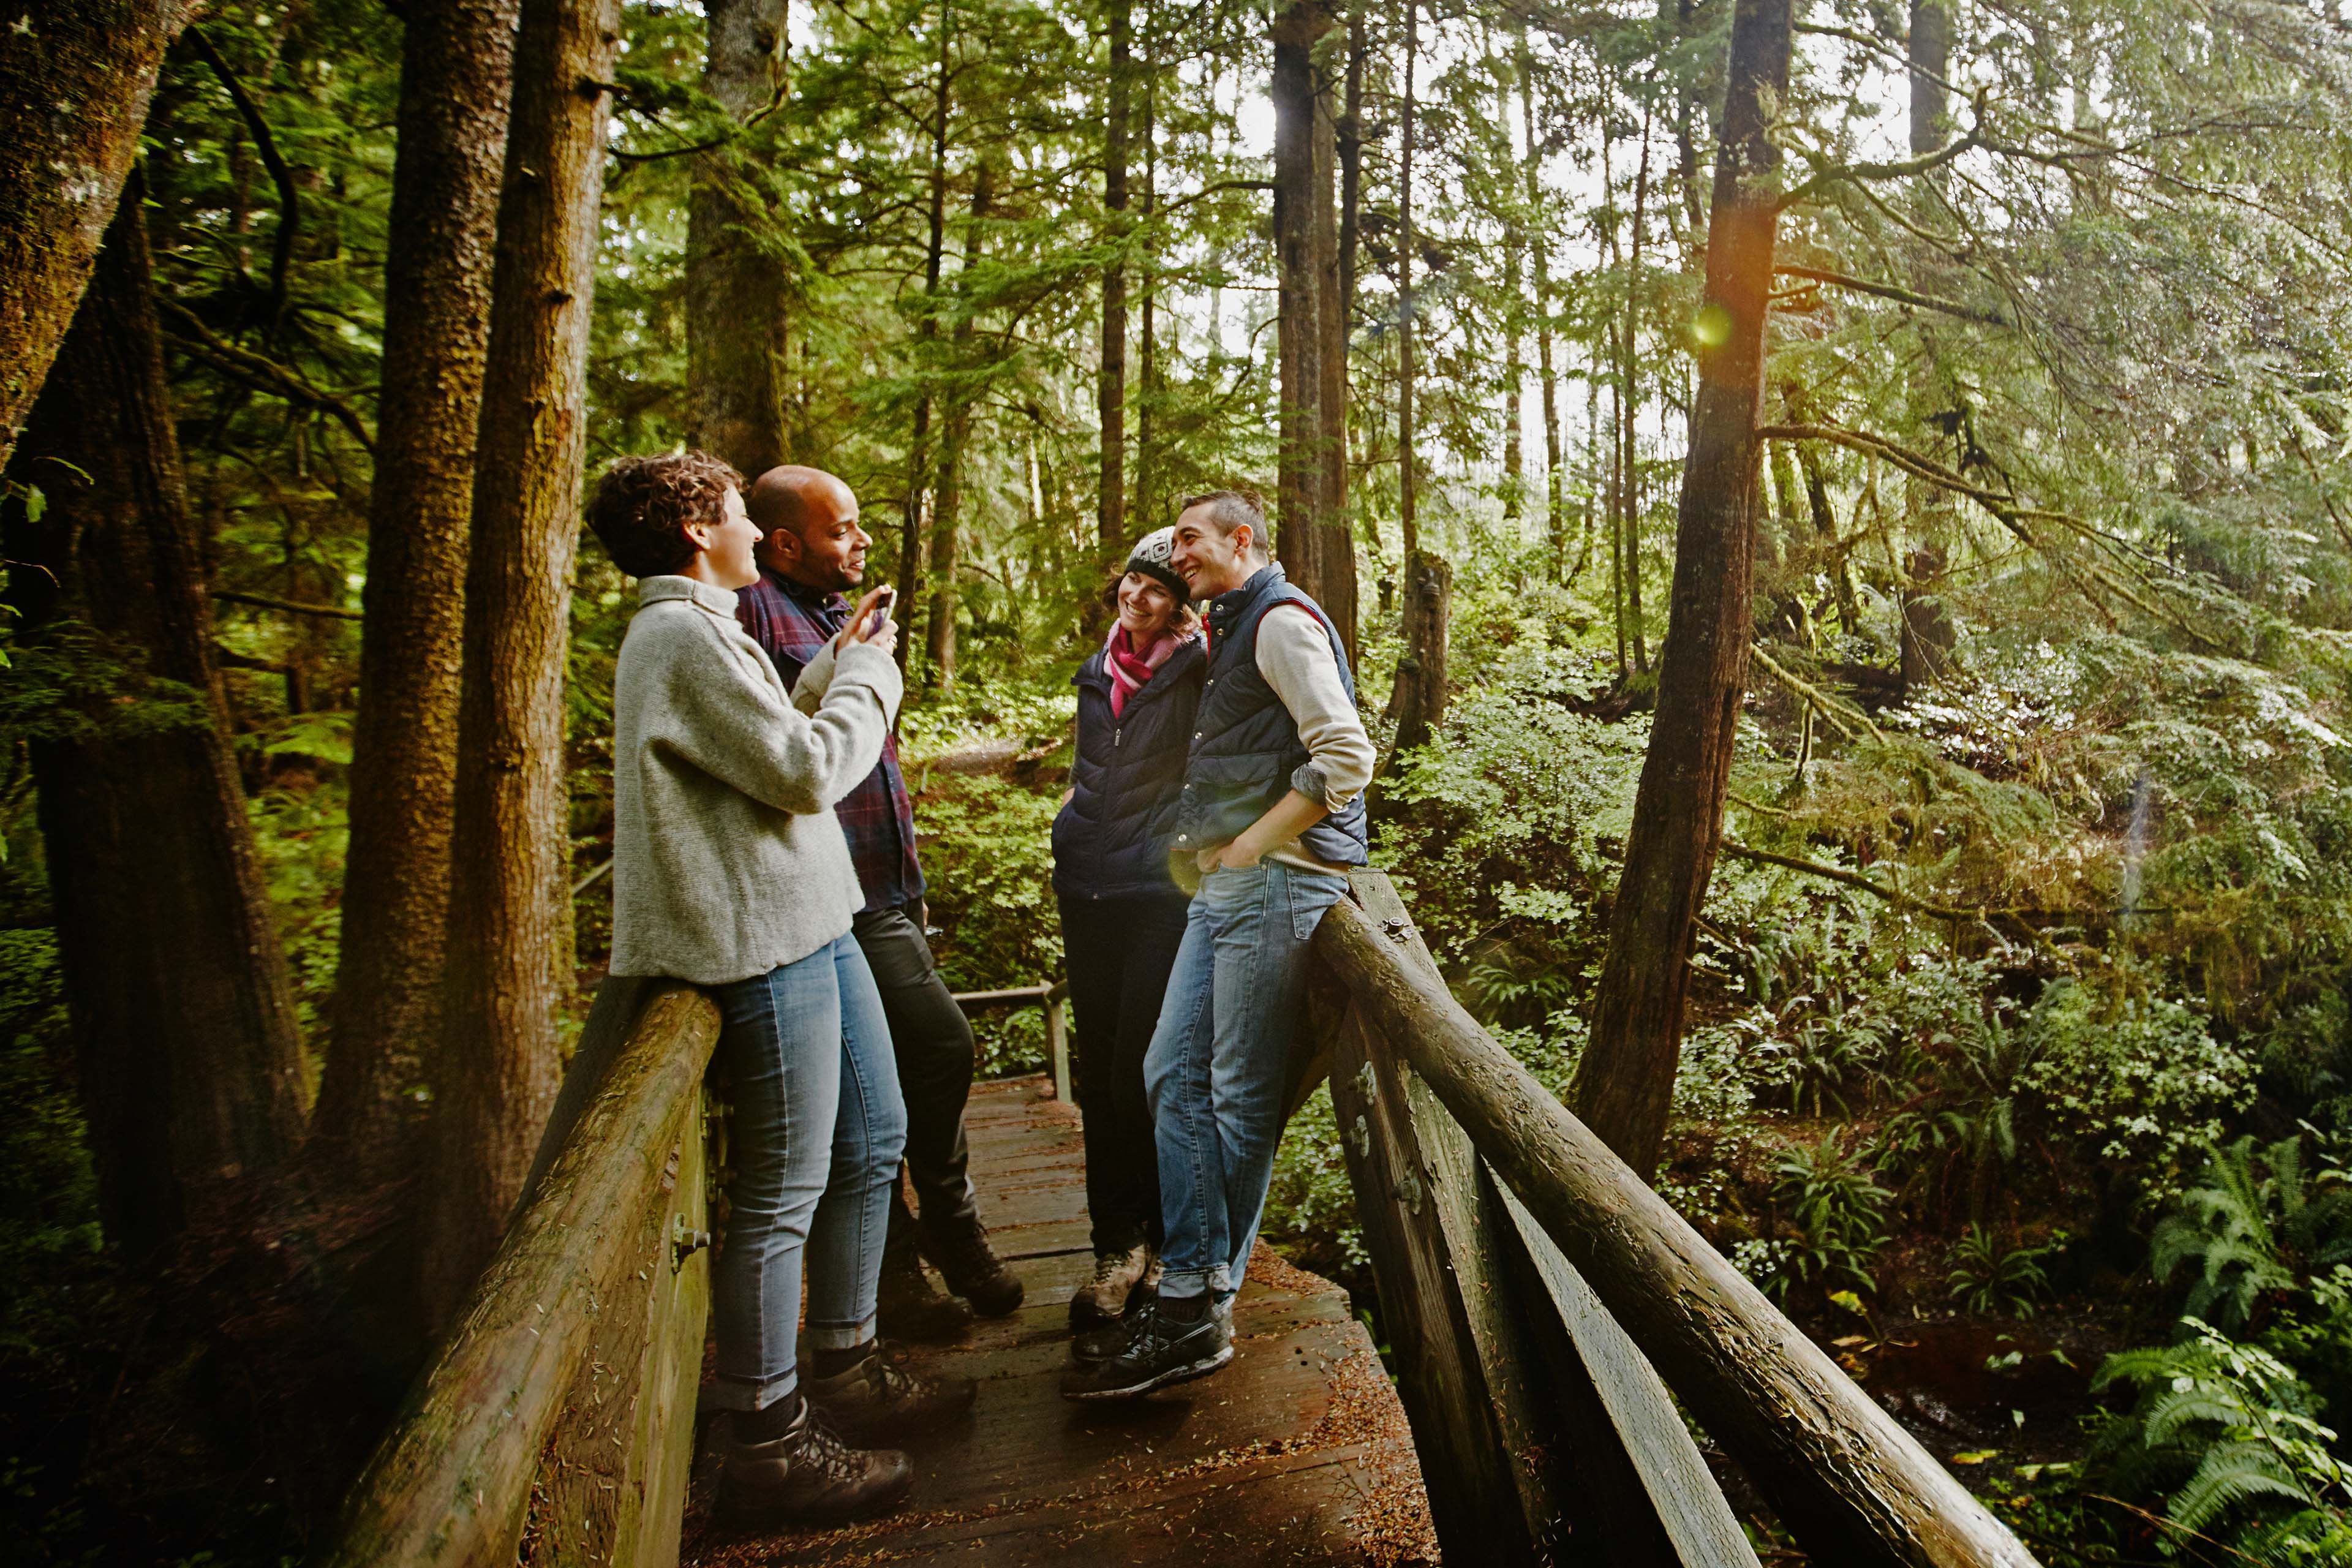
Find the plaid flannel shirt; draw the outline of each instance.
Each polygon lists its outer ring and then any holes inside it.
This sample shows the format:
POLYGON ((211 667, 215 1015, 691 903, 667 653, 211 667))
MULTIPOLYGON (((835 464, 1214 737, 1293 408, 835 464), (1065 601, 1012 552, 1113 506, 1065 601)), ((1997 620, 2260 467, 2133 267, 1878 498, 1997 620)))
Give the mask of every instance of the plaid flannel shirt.
MULTIPOLYGON (((887 736, 879 763, 835 807, 866 895, 863 914, 914 903, 924 896, 911 805, 900 771, 896 737, 887 736)), ((760 582, 737 595, 737 619, 770 658, 788 689, 796 683, 806 664, 847 622, 852 605, 840 594, 817 591, 763 568, 760 582)))

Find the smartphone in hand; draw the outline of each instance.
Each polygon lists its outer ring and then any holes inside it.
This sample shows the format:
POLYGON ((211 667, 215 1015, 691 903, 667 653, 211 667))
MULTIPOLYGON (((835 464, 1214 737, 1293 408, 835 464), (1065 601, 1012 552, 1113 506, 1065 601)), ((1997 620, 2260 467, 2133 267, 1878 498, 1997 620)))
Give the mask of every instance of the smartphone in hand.
POLYGON ((879 589, 879 596, 874 613, 874 621, 877 626, 892 618, 898 590, 890 585, 879 589))

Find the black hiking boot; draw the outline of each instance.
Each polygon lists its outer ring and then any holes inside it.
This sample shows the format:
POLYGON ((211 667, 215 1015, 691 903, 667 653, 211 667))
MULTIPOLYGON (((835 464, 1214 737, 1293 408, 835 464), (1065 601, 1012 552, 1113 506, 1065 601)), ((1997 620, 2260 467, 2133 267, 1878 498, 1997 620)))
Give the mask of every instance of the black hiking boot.
MULTIPOLYGON (((1073 1360, 1082 1366, 1096 1366, 1120 1353, 1141 1315, 1148 1310, 1156 1294, 1157 1265, 1139 1286, 1124 1316, 1076 1334, 1072 1342, 1073 1360)), ((1234 1295, 1216 1297, 1210 1310, 1218 1320, 1229 1342, 1232 1338, 1234 1295)))
POLYGON ((878 1321, 881 1334, 894 1340, 920 1342, 938 1342, 956 1339, 969 1328, 974 1317, 971 1303, 960 1296, 943 1294, 933 1285, 913 1247, 887 1248, 878 1286, 878 1321))
POLYGON ((723 1523, 755 1527, 780 1521, 817 1525, 837 1524, 886 1511, 905 1499, 913 1479, 910 1462, 902 1451, 853 1449, 830 1429, 814 1404, 796 1393, 797 1413, 780 1436, 765 1441, 740 1442, 735 1431, 749 1416, 736 1412, 716 1425, 715 1444, 722 1464, 716 1510, 723 1523))
POLYGON ((1180 1317, 1157 1296, 1136 1310, 1123 1343, 1107 1360, 1076 1365, 1063 1375, 1063 1397, 1078 1401, 1135 1398, 1159 1389, 1212 1374, 1231 1363, 1234 1355, 1229 1317, 1204 1300, 1190 1308, 1199 1315, 1180 1317))
POLYGON ((866 1356, 849 1368, 826 1378, 803 1377, 803 1391, 822 1410, 827 1422, 852 1441, 867 1442, 911 1436, 940 1427, 967 1411, 974 1402, 976 1384, 966 1378, 929 1378, 907 1366, 902 1349, 877 1339, 866 1356))
POLYGON ((1005 1317, 1019 1308, 1025 1293, 1022 1280, 992 1253, 985 1227, 976 1215, 966 1215, 937 1226, 923 1224, 925 1253, 940 1270, 950 1292, 967 1300, 975 1312, 987 1317, 1005 1317))

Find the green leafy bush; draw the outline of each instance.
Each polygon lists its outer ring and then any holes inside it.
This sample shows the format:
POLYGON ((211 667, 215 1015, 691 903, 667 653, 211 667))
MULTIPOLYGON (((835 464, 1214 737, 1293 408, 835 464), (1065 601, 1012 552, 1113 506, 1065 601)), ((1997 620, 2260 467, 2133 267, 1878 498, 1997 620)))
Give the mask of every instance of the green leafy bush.
POLYGON ((2142 1189, 2158 1195, 2176 1181, 2197 1150, 2221 1139, 2223 1116, 2243 1108, 2253 1098, 2253 1065, 2244 1054, 2216 1040, 2199 1009, 2126 984, 2107 988, 2063 979, 2047 990, 2024 1024, 2029 1057, 2020 1066, 2016 1081, 2050 1113, 2053 1128, 2142 1189))

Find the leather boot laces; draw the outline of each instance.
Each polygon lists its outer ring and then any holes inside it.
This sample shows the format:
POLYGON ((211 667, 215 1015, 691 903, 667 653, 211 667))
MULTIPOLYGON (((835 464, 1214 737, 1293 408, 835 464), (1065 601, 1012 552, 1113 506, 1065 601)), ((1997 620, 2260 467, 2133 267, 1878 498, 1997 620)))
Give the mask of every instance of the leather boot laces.
POLYGON ((865 1473, 859 1456, 836 1434, 822 1411, 812 1403, 808 1410, 809 1429, 801 1447, 800 1463, 816 1468, 826 1479, 845 1484, 856 1483, 865 1473))

